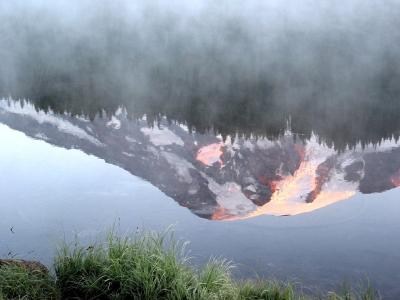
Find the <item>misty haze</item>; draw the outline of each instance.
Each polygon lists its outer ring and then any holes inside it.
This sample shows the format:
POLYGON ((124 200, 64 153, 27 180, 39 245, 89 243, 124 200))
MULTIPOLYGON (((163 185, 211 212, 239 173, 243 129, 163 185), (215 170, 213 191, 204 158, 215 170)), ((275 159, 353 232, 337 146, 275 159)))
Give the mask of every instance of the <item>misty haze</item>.
MULTIPOLYGON (((300 299, 400 299, 400 56, 400 2, 396 0, 263 0, 172 0, 0 0, 0 299, 300 299), (127 269, 112 254, 111 242, 99 250, 109 230, 121 235, 146 236, 150 232, 172 232, 176 241, 190 241, 190 263, 174 254, 184 269, 202 270, 183 286, 176 286, 185 270, 174 277, 166 271, 159 279, 159 261, 147 252, 151 271, 146 277, 152 288, 140 281, 136 251, 127 269), (49 295, 22 288, 22 279, 10 271, 15 267, 34 281, 38 273, 50 283, 49 295), (210 258, 226 272, 224 279, 211 287, 203 282, 210 258), (90 261, 108 254, 92 271, 86 262, 79 271, 72 272, 73 259, 90 261), (279 281, 275 298, 266 287, 256 294, 257 287, 279 281), (115 280, 107 264, 116 260, 122 273, 115 280), (19 290, 11 288, 10 282, 20 282, 19 290), (128 274, 136 274, 134 279, 121 280, 128 274), (164 288, 161 278, 169 278, 164 288)), ((169 240, 161 249, 172 247, 169 240)))

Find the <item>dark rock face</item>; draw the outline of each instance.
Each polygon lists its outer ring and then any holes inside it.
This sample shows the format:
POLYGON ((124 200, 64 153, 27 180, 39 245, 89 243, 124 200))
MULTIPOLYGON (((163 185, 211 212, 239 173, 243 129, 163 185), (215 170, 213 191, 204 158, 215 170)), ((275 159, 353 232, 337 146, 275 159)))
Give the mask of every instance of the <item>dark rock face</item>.
POLYGON ((361 174, 364 169, 364 161, 355 161, 355 162, 345 167, 345 174, 346 172, 345 180, 350 181, 357 182, 361 180, 362 178, 362 174, 361 174))
POLYGON ((400 168, 400 149, 396 148, 384 153, 369 153, 364 156, 365 165, 364 172, 365 174, 363 178, 360 182, 360 186, 359 187, 361 192, 366 194, 370 193, 381 192, 398 186, 400 177, 398 175, 400 168))
POLYGON ((311 203, 315 200, 322 190, 323 186, 329 179, 336 162, 336 158, 337 157, 334 156, 330 157, 324 162, 319 165, 316 171, 315 187, 313 191, 308 194, 306 200, 307 203, 311 203))
POLYGON ((289 215, 310 211, 350 197, 359 190, 363 193, 381 192, 395 187, 400 184, 400 148, 394 142, 387 147, 359 149, 339 153, 324 145, 318 143, 315 136, 306 141, 297 140, 289 133, 276 140, 249 138, 222 139, 211 134, 190 133, 185 127, 162 120, 159 127, 149 128, 146 120, 129 121, 122 111, 111 118, 96 118, 92 121, 80 118, 37 111, 28 102, 23 106, 17 103, 8 103, 4 100, 0 100, 0 122, 22 132, 31 137, 68 149, 78 149, 103 159, 107 162, 118 166, 150 182, 181 205, 187 208, 200 217, 210 219, 221 219, 246 218, 263 208, 262 214, 289 215), (285 206, 276 209, 277 198, 285 202, 285 206))

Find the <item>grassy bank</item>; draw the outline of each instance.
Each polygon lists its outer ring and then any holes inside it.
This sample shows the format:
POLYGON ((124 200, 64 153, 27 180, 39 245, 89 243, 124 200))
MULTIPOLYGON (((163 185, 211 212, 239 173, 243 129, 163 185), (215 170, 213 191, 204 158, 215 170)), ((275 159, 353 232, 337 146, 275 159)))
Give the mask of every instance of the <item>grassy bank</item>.
POLYGON ((46 273, 41 270, 28 269, 21 266, 5 265, 0 267, 0 299, 159 299, 217 299, 251 300, 262 299, 280 300, 303 299, 327 299, 331 300, 348 299, 361 299, 365 300, 376 299, 376 294, 370 287, 360 293, 345 291, 340 294, 334 293, 311 297, 303 294, 289 284, 267 281, 255 281, 238 282, 231 278, 232 264, 226 261, 213 259, 201 270, 194 269, 189 264, 185 249, 186 245, 181 243, 177 243, 171 234, 144 233, 131 238, 127 237, 119 237, 111 233, 106 242, 88 247, 75 244, 71 246, 66 245, 61 248, 55 259, 54 268, 54 276, 46 273))

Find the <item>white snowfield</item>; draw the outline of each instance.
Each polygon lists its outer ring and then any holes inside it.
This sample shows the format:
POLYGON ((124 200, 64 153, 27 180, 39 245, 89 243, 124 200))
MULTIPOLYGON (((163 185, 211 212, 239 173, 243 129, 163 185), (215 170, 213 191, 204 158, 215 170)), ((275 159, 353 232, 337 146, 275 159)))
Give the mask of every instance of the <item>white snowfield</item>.
POLYGON ((181 146, 185 145, 184 144, 183 140, 177 135, 167 128, 163 127, 160 128, 156 126, 153 128, 144 127, 140 129, 143 134, 148 137, 151 143, 156 146, 163 146, 175 144, 181 146))
POLYGON ((44 124, 45 123, 53 126, 57 128, 60 132, 72 135, 81 139, 84 139, 98 146, 104 146, 100 141, 91 135, 81 128, 62 118, 55 116, 51 111, 47 113, 41 110, 36 111, 33 105, 29 103, 24 103, 24 106, 19 102, 10 101, 5 99, 0 99, 0 109, 9 113, 21 115, 31 118, 35 120, 40 124, 44 124))

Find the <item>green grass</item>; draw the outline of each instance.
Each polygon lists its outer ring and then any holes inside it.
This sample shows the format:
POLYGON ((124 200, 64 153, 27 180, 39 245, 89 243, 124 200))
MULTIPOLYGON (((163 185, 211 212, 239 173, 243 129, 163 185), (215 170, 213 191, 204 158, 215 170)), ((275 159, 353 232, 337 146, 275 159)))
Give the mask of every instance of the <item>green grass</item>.
POLYGON ((214 260, 209 263, 198 273, 189 267, 185 250, 185 244, 176 243, 172 235, 152 233, 148 233, 132 238, 120 238, 111 233, 106 244, 87 247, 76 246, 72 247, 64 246, 61 250, 55 262, 55 270, 57 277, 57 283, 60 288, 63 297, 82 297, 86 299, 219 299, 232 299, 234 287, 230 275, 230 263, 214 260))
POLYGON ((58 299, 59 297, 54 280, 50 275, 37 270, 27 270, 26 268, 19 266, 9 265, 0 267, 0 299, 58 299))
POLYGON ((31 271, 17 266, 6 266, 0 267, 0 300, 7 299, 141 299, 150 300, 154 299, 221 300, 289 300, 312 299, 347 300, 354 299, 369 300, 376 299, 376 292, 370 287, 363 293, 357 293, 345 288, 341 294, 332 293, 316 297, 305 296, 290 284, 265 280, 238 282, 232 279, 231 273, 233 266, 230 262, 225 260, 211 259, 209 263, 200 270, 191 267, 186 252, 186 244, 177 242, 171 232, 161 234, 149 232, 138 234, 132 237, 120 237, 112 233, 108 237, 105 243, 88 246, 82 246, 77 243, 61 247, 54 263, 55 278, 42 272, 31 271))

